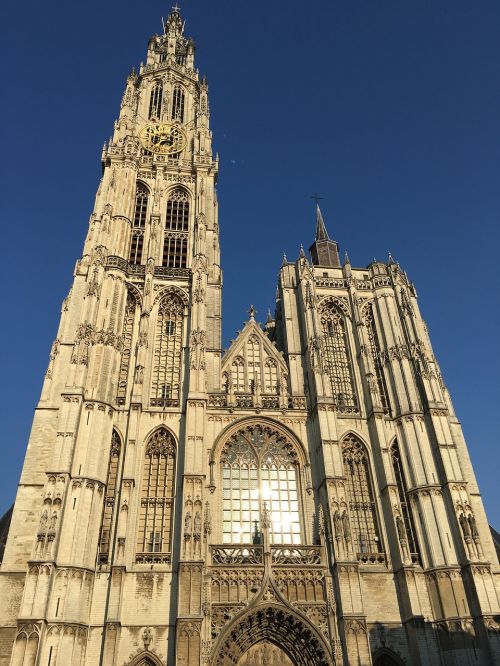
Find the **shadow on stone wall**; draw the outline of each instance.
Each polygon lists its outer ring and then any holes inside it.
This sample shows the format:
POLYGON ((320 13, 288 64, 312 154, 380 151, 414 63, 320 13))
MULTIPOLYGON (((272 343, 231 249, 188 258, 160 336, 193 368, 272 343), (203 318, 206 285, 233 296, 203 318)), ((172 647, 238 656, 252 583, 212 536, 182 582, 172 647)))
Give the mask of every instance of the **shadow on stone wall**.
MULTIPOLYGON (((445 620, 433 623, 427 622, 422 618, 416 618, 405 627, 390 627, 382 623, 377 623, 370 628, 369 635, 373 666, 401 666, 413 664, 441 664, 448 666, 459 664, 492 664, 494 645, 486 649, 486 643, 491 637, 487 627, 477 627, 472 620, 445 620)), ((499 625, 500 616, 496 616, 492 619, 499 625)), ((500 640, 496 631, 493 640, 500 640)))

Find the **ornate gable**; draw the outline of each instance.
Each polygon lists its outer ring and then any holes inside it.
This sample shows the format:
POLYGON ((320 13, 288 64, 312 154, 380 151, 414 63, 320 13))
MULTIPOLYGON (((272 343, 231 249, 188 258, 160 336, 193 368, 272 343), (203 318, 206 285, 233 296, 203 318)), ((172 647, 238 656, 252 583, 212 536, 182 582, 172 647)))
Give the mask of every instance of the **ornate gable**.
POLYGON ((288 384, 288 369, 282 355, 265 334, 255 320, 251 317, 225 354, 222 363, 223 385, 233 392, 238 393, 252 393, 259 392, 263 394, 274 395, 279 395, 282 387, 288 384))

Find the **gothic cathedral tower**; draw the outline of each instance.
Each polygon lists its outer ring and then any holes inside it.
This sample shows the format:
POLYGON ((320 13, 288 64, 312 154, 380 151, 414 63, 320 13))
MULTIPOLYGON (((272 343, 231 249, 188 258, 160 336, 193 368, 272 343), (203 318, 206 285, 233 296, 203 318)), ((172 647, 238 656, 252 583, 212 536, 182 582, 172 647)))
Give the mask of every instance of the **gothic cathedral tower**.
POLYGON ((283 262, 279 276, 275 315, 261 328, 253 313, 224 356, 221 352, 221 280, 216 184, 218 164, 212 153, 207 84, 194 67, 194 41, 185 37, 180 11, 175 6, 164 25, 164 33, 149 40, 146 64, 129 75, 114 133, 102 153, 103 172, 81 259, 76 264, 73 286, 62 307, 61 320, 35 416, 0 574, 0 666, 174 666, 386 664, 500 664, 499 609, 495 580, 498 564, 467 449, 417 305, 415 287, 393 259, 359 269, 340 263, 337 243, 329 237, 319 209, 310 262, 302 251, 296 262, 283 262))

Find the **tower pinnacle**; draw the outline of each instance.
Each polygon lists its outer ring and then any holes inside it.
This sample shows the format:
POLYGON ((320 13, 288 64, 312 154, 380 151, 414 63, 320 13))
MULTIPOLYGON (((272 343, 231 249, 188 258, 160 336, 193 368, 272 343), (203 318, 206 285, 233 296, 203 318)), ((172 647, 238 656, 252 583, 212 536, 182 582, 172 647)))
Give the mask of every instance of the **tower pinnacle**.
POLYGON ((315 241, 309 249, 312 259, 312 263, 315 265, 334 267, 340 266, 339 253, 337 242, 330 239, 323 218, 319 204, 316 200, 316 228, 315 241))

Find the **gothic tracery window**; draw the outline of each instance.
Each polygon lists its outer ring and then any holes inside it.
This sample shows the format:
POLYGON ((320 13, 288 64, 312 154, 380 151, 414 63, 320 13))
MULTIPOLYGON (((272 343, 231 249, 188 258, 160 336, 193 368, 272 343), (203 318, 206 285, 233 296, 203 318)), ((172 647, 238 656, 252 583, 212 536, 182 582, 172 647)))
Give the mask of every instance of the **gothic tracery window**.
POLYGON ((137 303, 134 295, 129 289, 127 296, 122 334, 123 347, 121 356, 119 373, 118 377, 117 398, 119 402, 123 402, 126 398, 129 374, 130 363, 135 316, 137 303))
POLYGON ((245 363, 243 358, 238 356, 234 360, 231 365, 231 373, 232 387, 235 392, 245 392, 245 363))
POLYGON ((258 425, 253 425, 236 432, 225 445, 221 454, 223 501, 223 543, 252 543, 258 531, 263 511, 268 511, 270 518, 270 539, 273 544, 301 544, 301 524, 299 508, 299 468, 297 456, 293 446, 283 435, 269 427, 258 425))
POLYGON ((180 396, 180 378, 182 355, 183 320, 184 304, 176 294, 167 294, 160 303, 158 313, 155 334, 155 342, 153 360, 152 385, 152 404, 156 405, 177 406, 180 396))
POLYGON ((176 120, 183 124, 184 121, 184 114, 185 98, 185 94, 182 88, 178 85, 176 85, 173 90, 171 119, 176 120))
POLYGON ((172 523, 174 492, 175 466, 175 443, 173 437, 163 426, 153 434, 146 446, 142 480, 137 542, 137 551, 136 560, 140 562, 147 562, 159 560, 168 562, 168 557, 171 551, 172 523))
POLYGON ((381 545, 374 497, 367 453, 362 443, 353 436, 347 436, 342 443, 342 451, 344 471, 347 482, 347 491, 349 510, 351 536, 354 548, 357 553, 374 553, 381 552, 381 545))
POLYGON ((181 188, 177 188, 168 197, 163 248, 162 265, 167 267, 178 268, 185 268, 187 264, 188 234, 189 226, 189 195, 187 191, 181 188))
POLYGON ((163 94, 163 87, 160 81, 155 82, 150 94, 150 99, 148 115, 148 119, 160 119, 161 115, 161 111, 163 94))
POLYGON ((252 335, 247 342, 247 357, 248 379, 249 384, 248 389, 250 392, 254 392, 256 387, 255 383, 260 380, 260 374, 261 370, 260 365, 261 358, 259 341, 256 335, 252 335))
POLYGON ((145 228, 148 202, 148 190, 144 184, 138 181, 136 189, 135 204, 129 255, 129 262, 132 264, 140 264, 142 260, 143 247, 144 241, 144 232, 145 228))
POLYGON ((264 392, 266 393, 275 394, 279 393, 278 371, 278 367, 276 362, 274 359, 268 358, 265 363, 264 368, 264 392))
POLYGON ((381 406, 385 409, 389 407, 387 387, 382 362, 380 356, 381 349, 372 307, 371 304, 367 309, 365 314, 364 321, 366 327, 370 353, 375 371, 376 379, 381 402, 381 406))
POLYGON ((397 442, 394 442, 391 448, 391 459, 398 492, 399 502, 401 509, 402 517, 407 539, 409 551, 413 555, 418 556, 419 550, 416 536, 416 532, 407 491, 407 486, 402 463, 401 456, 397 442))
POLYGON ((107 562, 109 558, 112 529, 112 522, 114 511, 117 489, 118 467, 121 449, 121 445, 120 438, 117 432, 113 429, 108 468, 106 484, 106 488, 99 540, 99 561, 103 563, 107 562))
POLYGON ((340 408, 347 407, 356 407, 358 403, 354 383, 352 365, 348 344, 348 339, 345 319, 333 303, 327 302, 321 310, 321 320, 324 344, 324 365, 329 377, 333 395, 336 399, 340 408))

